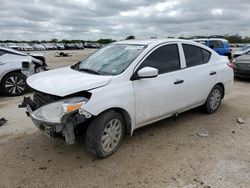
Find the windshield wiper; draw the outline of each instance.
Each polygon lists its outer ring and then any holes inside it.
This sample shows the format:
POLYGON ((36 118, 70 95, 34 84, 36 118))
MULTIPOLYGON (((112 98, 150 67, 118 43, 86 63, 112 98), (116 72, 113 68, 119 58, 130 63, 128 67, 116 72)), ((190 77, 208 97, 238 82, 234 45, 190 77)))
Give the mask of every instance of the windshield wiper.
POLYGON ((79 71, 82 71, 87 72, 93 74, 100 75, 100 73, 91 69, 83 68, 78 68, 79 71))

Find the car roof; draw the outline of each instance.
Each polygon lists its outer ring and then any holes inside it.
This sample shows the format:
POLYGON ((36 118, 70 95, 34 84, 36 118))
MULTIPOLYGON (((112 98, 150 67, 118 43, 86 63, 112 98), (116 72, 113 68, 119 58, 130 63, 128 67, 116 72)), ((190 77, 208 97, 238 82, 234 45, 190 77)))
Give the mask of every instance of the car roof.
POLYGON ((154 44, 175 42, 190 42, 188 43, 193 42, 189 40, 177 39, 146 39, 136 40, 138 39, 134 40, 134 39, 132 40, 125 40, 117 42, 112 43, 115 44, 127 44, 142 45, 147 45, 154 44))
POLYGON ((12 53, 19 55, 20 55, 24 56, 25 54, 25 56, 29 54, 27 54, 13 49, 2 47, 0 47, 0 50, 6 51, 12 53))

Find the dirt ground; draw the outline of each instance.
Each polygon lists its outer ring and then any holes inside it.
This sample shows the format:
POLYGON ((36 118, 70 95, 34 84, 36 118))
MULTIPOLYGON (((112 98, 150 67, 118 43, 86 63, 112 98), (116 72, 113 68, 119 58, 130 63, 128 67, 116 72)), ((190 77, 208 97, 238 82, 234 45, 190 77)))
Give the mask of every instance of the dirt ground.
MULTIPOLYGON (((204 114, 198 109, 181 114, 179 120, 167 119, 135 131, 133 137, 127 136, 120 149, 112 156, 103 160, 98 160, 86 151, 83 139, 75 145, 65 145, 63 141, 49 138, 41 133, 26 116, 24 109, 18 109, 17 105, 21 102, 22 96, 13 98, 0 96, 0 115, 8 119, 8 123, 0 128, 0 188, 19 187, 96 187, 166 187, 173 188, 177 187, 194 188, 198 187, 207 188, 211 187, 222 188, 245 188, 250 187, 250 80, 236 80, 232 94, 225 97, 218 112, 212 115, 204 114), (208 137, 199 137, 197 133, 208 131, 208 137), (239 116, 246 122, 241 125, 236 122, 239 116)), ((56 51, 46 52, 47 61, 50 68, 65 66, 82 59, 95 50, 69 51, 72 57, 55 57, 56 51)))

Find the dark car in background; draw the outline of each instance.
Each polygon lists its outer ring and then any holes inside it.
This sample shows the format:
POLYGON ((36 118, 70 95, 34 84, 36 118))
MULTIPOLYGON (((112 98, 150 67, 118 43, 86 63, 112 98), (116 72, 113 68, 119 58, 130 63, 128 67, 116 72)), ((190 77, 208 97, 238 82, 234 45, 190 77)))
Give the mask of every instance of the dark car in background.
POLYGON ((235 77, 241 77, 250 78, 250 51, 246 53, 245 54, 233 59, 232 62, 234 70, 234 73, 235 77))

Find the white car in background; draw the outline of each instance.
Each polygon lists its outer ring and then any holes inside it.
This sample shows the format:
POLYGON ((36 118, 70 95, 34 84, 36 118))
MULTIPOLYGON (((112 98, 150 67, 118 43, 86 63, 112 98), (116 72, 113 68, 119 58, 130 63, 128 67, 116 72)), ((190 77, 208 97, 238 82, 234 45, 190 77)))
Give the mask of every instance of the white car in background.
POLYGON ((150 40, 129 40, 113 43, 99 50, 84 60, 72 66, 53 70, 33 75, 27 79, 27 83, 35 92, 33 99, 25 97, 23 103, 18 107, 27 107, 29 115, 37 127, 51 137, 63 136, 68 144, 75 143, 75 133, 82 127, 86 126, 86 146, 90 152, 100 158, 104 158, 114 153, 120 145, 125 133, 132 135, 135 130, 141 127, 202 105, 207 113, 213 113, 217 111, 224 96, 231 91, 233 83, 233 69, 228 59, 219 55, 211 49, 196 42, 176 39, 152 39, 150 40))
POLYGON ((21 52, 15 50, 2 47, 0 47, 0 92, 8 96, 16 96, 23 95, 27 90, 26 78, 31 75, 42 71, 46 70, 47 65, 46 65, 44 56, 40 54, 29 54, 21 52))
POLYGON ((238 50, 234 52, 233 57, 234 58, 236 58, 249 52, 250 52, 250 45, 247 45, 238 50))
POLYGON ((37 51, 46 51, 46 47, 45 49, 44 45, 38 44, 34 44, 33 47, 34 50, 37 51))

